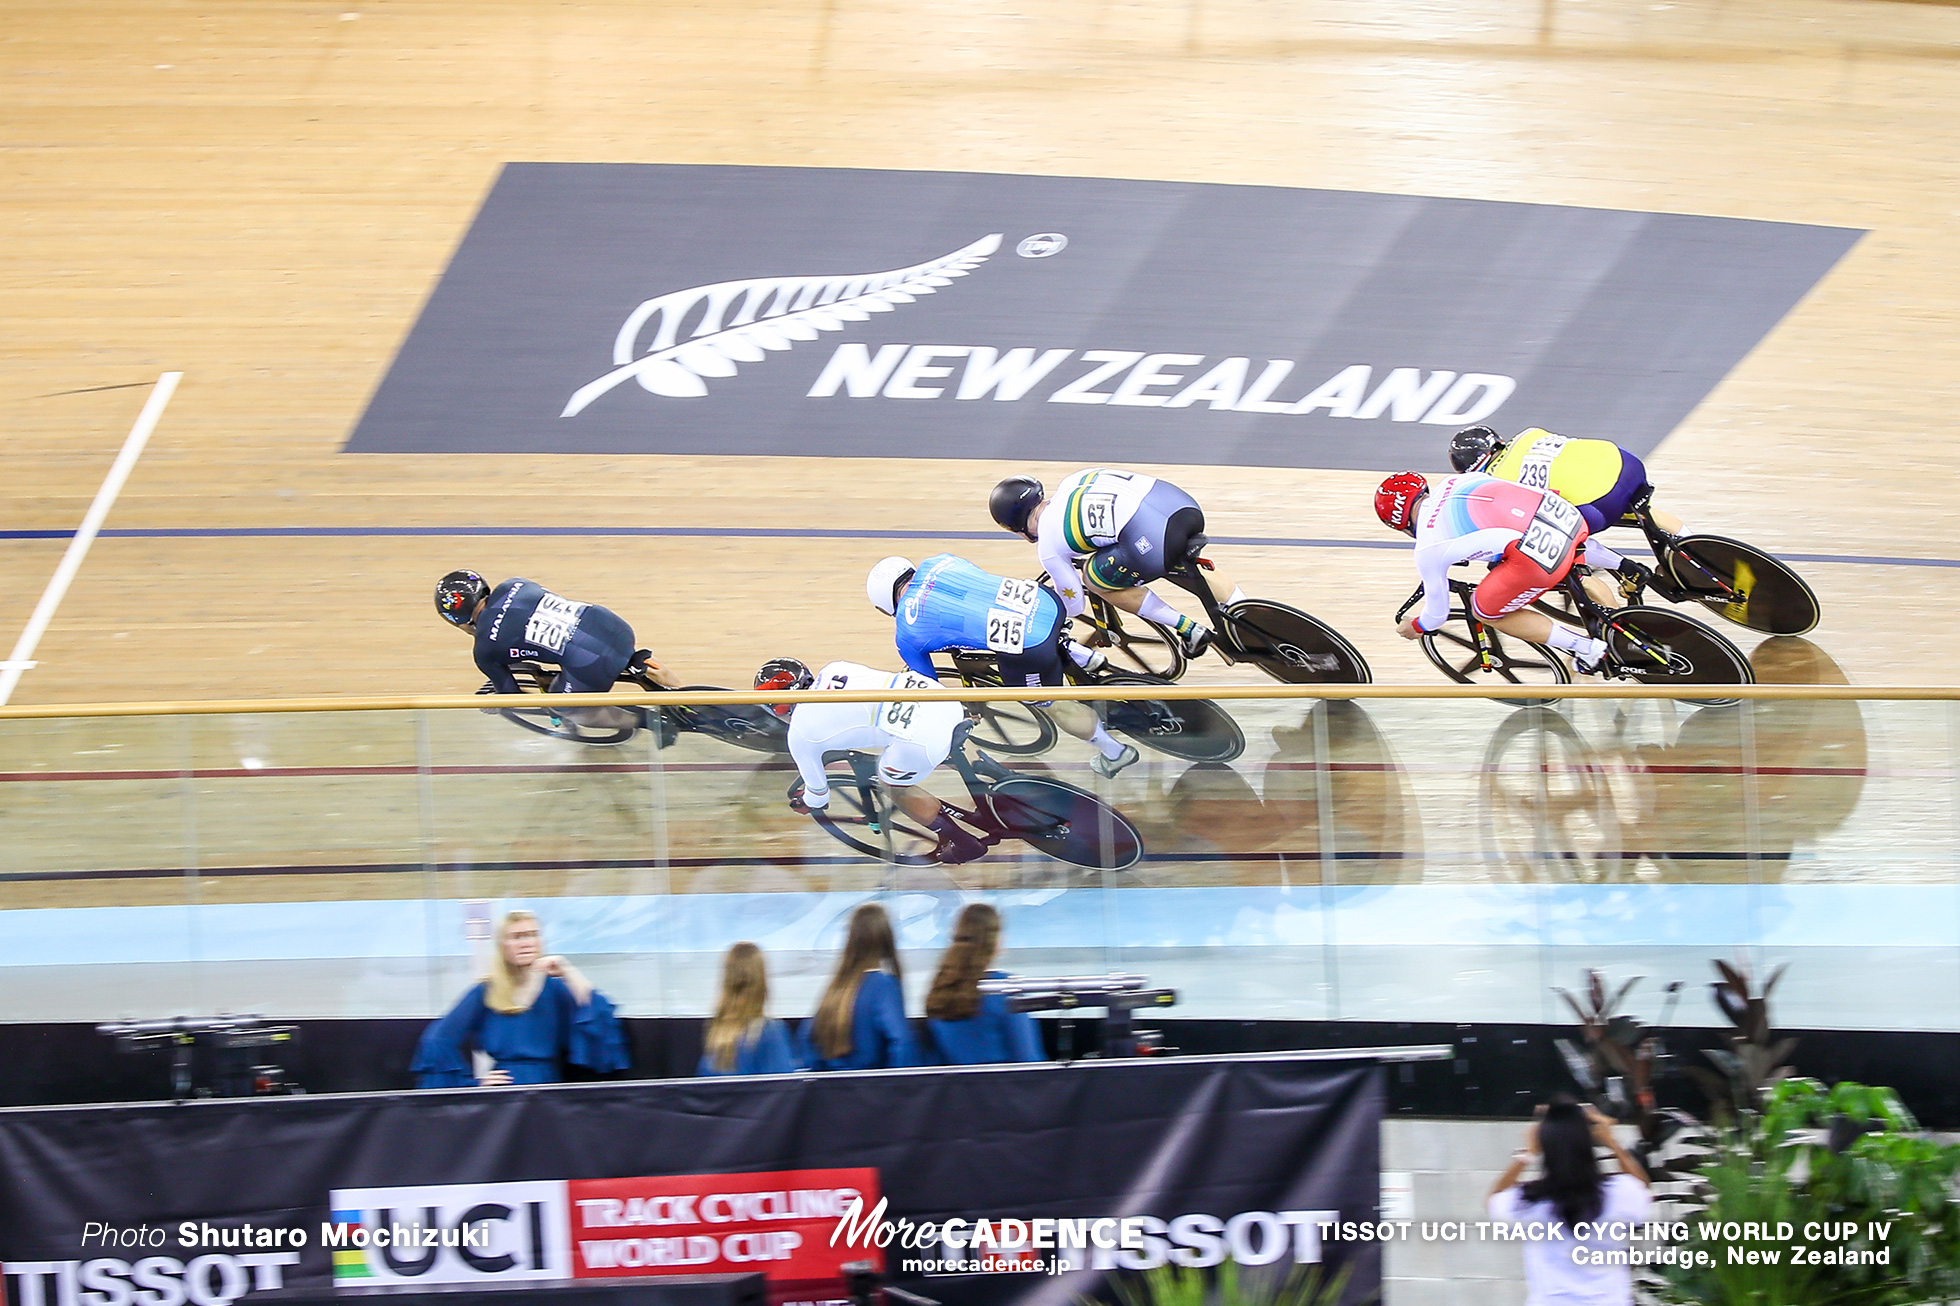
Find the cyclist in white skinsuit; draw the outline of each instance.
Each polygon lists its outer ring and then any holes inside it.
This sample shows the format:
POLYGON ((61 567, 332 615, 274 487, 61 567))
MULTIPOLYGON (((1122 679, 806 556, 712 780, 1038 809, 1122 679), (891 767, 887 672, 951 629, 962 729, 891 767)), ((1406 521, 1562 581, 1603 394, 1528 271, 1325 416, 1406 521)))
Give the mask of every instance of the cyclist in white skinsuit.
MULTIPOLYGON (((803 702, 789 711, 788 748, 805 786, 800 799, 792 798, 791 806, 802 813, 824 810, 832 797, 826 781, 825 755, 830 753, 862 752, 879 754, 878 778, 900 808, 940 838, 939 860, 962 863, 984 854, 986 846, 947 817, 939 800, 918 786, 947 758, 966 712, 959 702, 803 702)), ((938 682, 911 672, 892 673, 848 662, 827 663, 811 680, 809 670, 792 659, 775 659, 757 673, 756 688, 879 689, 940 689, 938 682)))

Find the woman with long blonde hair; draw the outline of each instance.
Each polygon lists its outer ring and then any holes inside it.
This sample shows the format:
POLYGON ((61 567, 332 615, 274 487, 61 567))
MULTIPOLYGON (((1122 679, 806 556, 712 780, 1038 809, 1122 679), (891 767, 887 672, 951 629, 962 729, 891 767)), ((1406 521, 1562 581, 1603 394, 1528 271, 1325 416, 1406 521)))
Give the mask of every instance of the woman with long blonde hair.
POLYGON ((1038 1061, 1045 1059, 1035 1021, 1026 1013, 1012 1012, 1004 995, 981 993, 978 986, 982 978, 1005 978, 1004 973, 991 968, 998 953, 1001 924, 996 908, 977 901, 966 906, 956 921, 952 943, 946 950, 927 996, 925 1008, 932 1047, 941 1061, 951 1065, 1038 1061))
POLYGON ((553 1083, 564 1079, 567 1062, 600 1073, 627 1068, 629 1061, 612 1005, 565 957, 544 954, 539 919, 530 911, 512 910, 499 922, 488 975, 423 1034, 412 1068, 421 1088, 435 1088, 553 1083), (480 1075, 472 1064, 477 1053, 487 1057, 491 1066, 480 1075))
POLYGON ((787 1073, 803 1068, 803 1060, 795 1051, 784 1022, 766 1017, 767 977, 762 950, 751 941, 733 943, 724 957, 720 998, 705 1033, 704 1050, 697 1073, 704 1076, 787 1073))
POLYGON ((898 1067, 919 1064, 916 1045, 904 1014, 902 973, 890 920, 883 908, 873 902, 860 905, 850 918, 845 945, 835 972, 806 1031, 813 1067, 822 1070, 898 1067))

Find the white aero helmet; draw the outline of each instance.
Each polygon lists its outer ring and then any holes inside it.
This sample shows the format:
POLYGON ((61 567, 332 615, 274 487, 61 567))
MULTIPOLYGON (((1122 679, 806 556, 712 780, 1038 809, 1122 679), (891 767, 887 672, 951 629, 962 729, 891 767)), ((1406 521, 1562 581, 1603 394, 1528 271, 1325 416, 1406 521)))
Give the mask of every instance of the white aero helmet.
POLYGON ((873 606, 886 615, 895 615, 894 591, 898 581, 915 571, 914 565, 907 559, 897 556, 888 556, 873 566, 867 576, 866 587, 868 597, 873 606))

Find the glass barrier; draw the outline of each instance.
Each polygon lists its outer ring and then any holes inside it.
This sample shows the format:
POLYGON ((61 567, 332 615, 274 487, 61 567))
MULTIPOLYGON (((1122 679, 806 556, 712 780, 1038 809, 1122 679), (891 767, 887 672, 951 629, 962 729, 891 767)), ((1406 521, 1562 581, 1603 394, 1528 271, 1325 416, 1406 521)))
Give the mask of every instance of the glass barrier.
MULTIPOLYGON (((1044 750, 975 769, 982 788, 1019 785, 1021 821, 1069 784, 1107 803, 1141 838, 1141 858, 1123 870, 1069 865, 1014 837, 967 864, 880 861, 788 807, 788 758, 695 730, 598 745, 549 736, 474 709, 1 719, 0 1020, 79 1021, 253 1012, 283 1018, 438 1015, 480 973, 490 921, 519 905, 541 916, 548 950, 569 955, 627 1015, 704 1015, 714 999, 721 950, 750 938, 768 954, 775 1015, 811 1012, 855 905, 883 901, 898 928, 914 1012, 960 906, 984 898, 1004 913, 1004 968, 1028 974, 1134 971, 1179 991, 1179 1017, 1564 1023, 1554 986, 1574 987, 1587 967, 1645 979, 1648 1006, 1674 980, 1698 991, 1715 956, 1790 967, 1776 997, 1781 1026, 1937 1030, 1960 1028, 1960 876, 1956 876, 1956 702, 1769 699, 1715 707, 1664 699, 1569 699, 1534 708, 1484 699, 1267 697, 1215 705, 1244 744, 1217 761, 1218 741, 1129 721, 1144 758, 1111 780, 1091 770, 1092 748, 1062 732, 1044 750)), ((1073 837, 1120 861, 1121 830, 1089 804, 1068 814, 1073 837)), ((971 806, 961 775, 943 766, 926 787, 971 806)))

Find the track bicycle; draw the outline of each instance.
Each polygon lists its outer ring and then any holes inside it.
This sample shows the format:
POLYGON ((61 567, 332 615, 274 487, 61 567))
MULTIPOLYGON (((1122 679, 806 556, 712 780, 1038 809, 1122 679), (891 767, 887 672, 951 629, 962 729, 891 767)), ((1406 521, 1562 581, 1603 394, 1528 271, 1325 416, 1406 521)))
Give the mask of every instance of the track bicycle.
MULTIPOLYGON (((622 705, 612 710, 631 712, 637 720, 630 725, 594 726, 551 706, 496 709, 505 718, 526 729, 546 736, 594 745, 617 745, 625 742, 644 729, 654 731, 657 747, 669 747, 681 733, 697 733, 758 752, 787 753, 787 724, 763 705, 703 706, 677 704, 670 707, 645 708, 622 705)), ((713 686, 688 686, 672 691, 654 681, 642 663, 623 669, 615 683, 635 691, 654 693, 727 692, 713 686)), ((543 664, 524 662, 511 665, 511 673, 527 692, 545 693, 558 672, 543 664)))
MULTIPOLYGON (((1635 527, 1643 532, 1656 560, 1654 569, 1638 566, 1632 577, 1616 577, 1629 604, 1639 604, 1647 588, 1671 602, 1693 602, 1733 623, 1771 635, 1802 635, 1816 627, 1822 611, 1813 590, 1791 567, 1750 544, 1722 536, 1694 534, 1675 535, 1661 528, 1652 517, 1651 490, 1643 491, 1617 525, 1635 527)), ((1548 607, 1549 614, 1570 622, 1572 614, 1548 607)))
MULTIPOLYGON (((1207 700, 1127 699, 1089 702, 1110 732, 1165 755, 1196 762, 1227 762, 1241 755, 1246 741, 1236 721, 1216 703, 1207 700)), ((1059 738, 1059 728, 1048 712, 1030 702, 968 703, 974 721, 973 740, 978 747, 997 754, 1026 756, 1046 752, 1059 738)), ((1003 685, 995 653, 976 650, 950 650, 945 656, 951 660, 936 667, 942 678, 953 674, 967 687, 998 687, 1003 685)), ((1168 684, 1164 678, 1107 670, 1091 674, 1063 655, 1064 672, 1072 684, 1149 687, 1168 684)))
MULTIPOLYGON (((1249 598, 1230 605, 1221 603, 1201 573, 1213 568, 1201 555, 1207 538, 1198 535, 1189 542, 1184 558, 1167 570, 1164 578, 1200 599, 1218 652, 1229 662, 1248 662, 1282 683, 1371 683, 1372 673, 1362 654, 1333 627, 1300 609, 1271 600, 1249 598)), ((1190 665, 1180 640, 1170 628, 1121 610, 1091 589, 1086 610, 1074 620, 1082 628, 1073 637, 1088 647, 1104 649, 1118 671, 1176 681, 1190 665)))
MULTIPOLYGON (((1754 684, 1754 672, 1741 650, 1719 633, 1680 613, 1648 605, 1606 609, 1586 592, 1580 576, 1569 573, 1557 587, 1572 609, 1562 619, 1583 625, 1593 637, 1607 643, 1607 653, 1596 673, 1658 686, 1754 684)), ((1467 580, 1450 578, 1452 602, 1447 625, 1420 638, 1425 656, 1451 679, 1464 684, 1566 684, 1572 679, 1566 662, 1553 648, 1503 633, 1474 615, 1471 599, 1475 586, 1467 580)), ((1395 615, 1398 623, 1424 600, 1420 585, 1395 615)), ((1684 699, 1703 706, 1734 704, 1734 698, 1684 699)), ((1521 706, 1543 706, 1549 699, 1505 700, 1521 706)))
MULTIPOLYGON (((990 849, 1010 839, 1023 841, 1055 860, 1091 869, 1124 870, 1142 858, 1142 839, 1135 826, 1115 808, 1087 790, 1050 777, 1018 774, 983 754, 969 755, 969 721, 957 729, 946 763, 965 782, 970 807, 942 800, 942 809, 990 849)), ((876 778, 876 758, 869 753, 853 752, 826 755, 826 779, 832 795, 828 806, 810 812, 819 826, 846 846, 871 857, 904 867, 940 864, 942 847, 939 837, 896 805, 876 778)), ((800 775, 788 790, 792 799, 800 799, 804 786, 800 775)))

